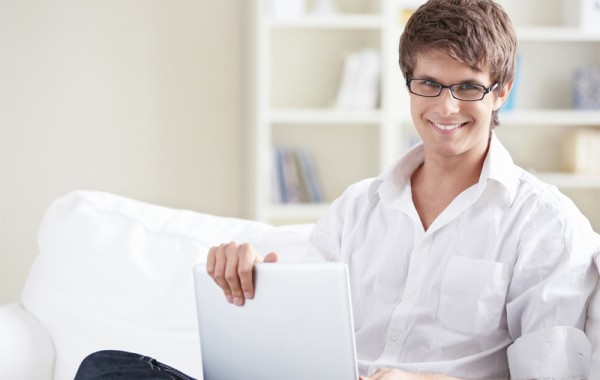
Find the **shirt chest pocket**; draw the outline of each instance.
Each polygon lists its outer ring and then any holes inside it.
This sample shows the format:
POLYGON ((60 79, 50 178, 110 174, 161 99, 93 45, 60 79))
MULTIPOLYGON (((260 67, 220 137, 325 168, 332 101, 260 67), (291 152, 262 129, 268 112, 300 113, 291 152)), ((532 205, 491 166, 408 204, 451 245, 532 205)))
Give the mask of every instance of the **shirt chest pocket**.
POLYGON ((509 281, 509 273, 508 266, 503 263, 460 256, 451 256, 442 280, 440 297, 437 314, 438 319, 447 328, 467 333, 481 335, 488 335, 498 328, 505 308, 505 302, 509 281))

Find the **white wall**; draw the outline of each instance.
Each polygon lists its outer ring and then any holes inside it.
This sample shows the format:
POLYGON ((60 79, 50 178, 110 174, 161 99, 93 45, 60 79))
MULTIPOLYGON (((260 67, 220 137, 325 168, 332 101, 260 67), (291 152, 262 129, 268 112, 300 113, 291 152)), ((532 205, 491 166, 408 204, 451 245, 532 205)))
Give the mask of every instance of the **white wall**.
POLYGON ((104 190, 154 203, 232 216, 241 216, 243 204, 241 193, 243 171, 241 163, 244 147, 240 142, 242 111, 240 68, 244 11, 243 0, 0 0, 0 304, 17 300, 36 252, 36 232, 44 211, 52 200, 74 189, 104 190))

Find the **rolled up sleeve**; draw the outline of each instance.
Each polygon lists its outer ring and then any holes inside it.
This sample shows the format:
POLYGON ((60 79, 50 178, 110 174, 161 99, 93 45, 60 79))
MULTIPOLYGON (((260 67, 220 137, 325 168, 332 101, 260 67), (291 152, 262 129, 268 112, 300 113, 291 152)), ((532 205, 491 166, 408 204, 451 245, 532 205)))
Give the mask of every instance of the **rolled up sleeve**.
POLYGON ((563 203, 558 207, 549 201, 534 210, 522 231, 519 252, 507 301, 507 314, 509 330, 514 341, 507 351, 511 379, 588 379, 592 360, 592 345, 584 330, 588 301, 598 281, 598 272, 594 264, 594 254, 598 249, 598 242, 591 227, 570 203, 563 203))
POLYGON ((592 348, 587 336, 579 329, 572 327, 562 326, 539 330, 520 337, 508 348, 508 355, 511 379, 521 380, 538 379, 587 379, 590 367, 592 348))

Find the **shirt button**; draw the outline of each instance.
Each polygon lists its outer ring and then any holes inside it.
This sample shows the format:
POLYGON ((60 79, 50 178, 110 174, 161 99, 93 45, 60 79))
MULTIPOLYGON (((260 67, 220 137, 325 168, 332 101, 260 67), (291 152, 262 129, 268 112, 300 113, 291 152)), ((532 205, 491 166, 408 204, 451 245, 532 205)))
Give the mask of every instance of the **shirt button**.
POLYGON ((415 289, 411 289, 408 291, 408 295, 411 296, 415 296, 417 292, 415 289))
POLYGON ((393 333, 392 335, 391 333, 391 338, 393 341, 397 341, 399 338, 399 334, 397 333, 393 333))

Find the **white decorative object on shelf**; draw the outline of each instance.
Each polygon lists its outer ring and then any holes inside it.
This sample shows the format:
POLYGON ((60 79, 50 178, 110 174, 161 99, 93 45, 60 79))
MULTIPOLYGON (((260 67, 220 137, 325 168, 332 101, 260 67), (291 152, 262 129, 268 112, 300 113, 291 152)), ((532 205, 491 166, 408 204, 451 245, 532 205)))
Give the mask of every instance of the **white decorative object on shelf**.
POLYGON ((565 141, 565 157, 566 169, 575 173, 600 177, 600 131, 594 129, 584 128, 580 128, 570 133, 565 141))
POLYGON ((564 2, 564 12, 566 24, 570 26, 575 26, 586 32, 600 32, 600 0, 569 0, 564 2))
POLYGON ((311 10, 311 13, 319 15, 328 15, 337 14, 338 12, 337 7, 335 3, 335 0, 316 0, 316 1, 311 10))
POLYGON ((341 109, 372 109, 377 107, 379 98, 380 66, 380 56, 378 51, 374 49, 365 49, 351 54, 345 59, 341 80, 336 99, 336 108, 341 109))
POLYGON ((266 4, 267 4, 267 13, 275 19, 282 19, 297 18, 305 14, 306 9, 306 5, 305 0, 268 0, 266 4))

